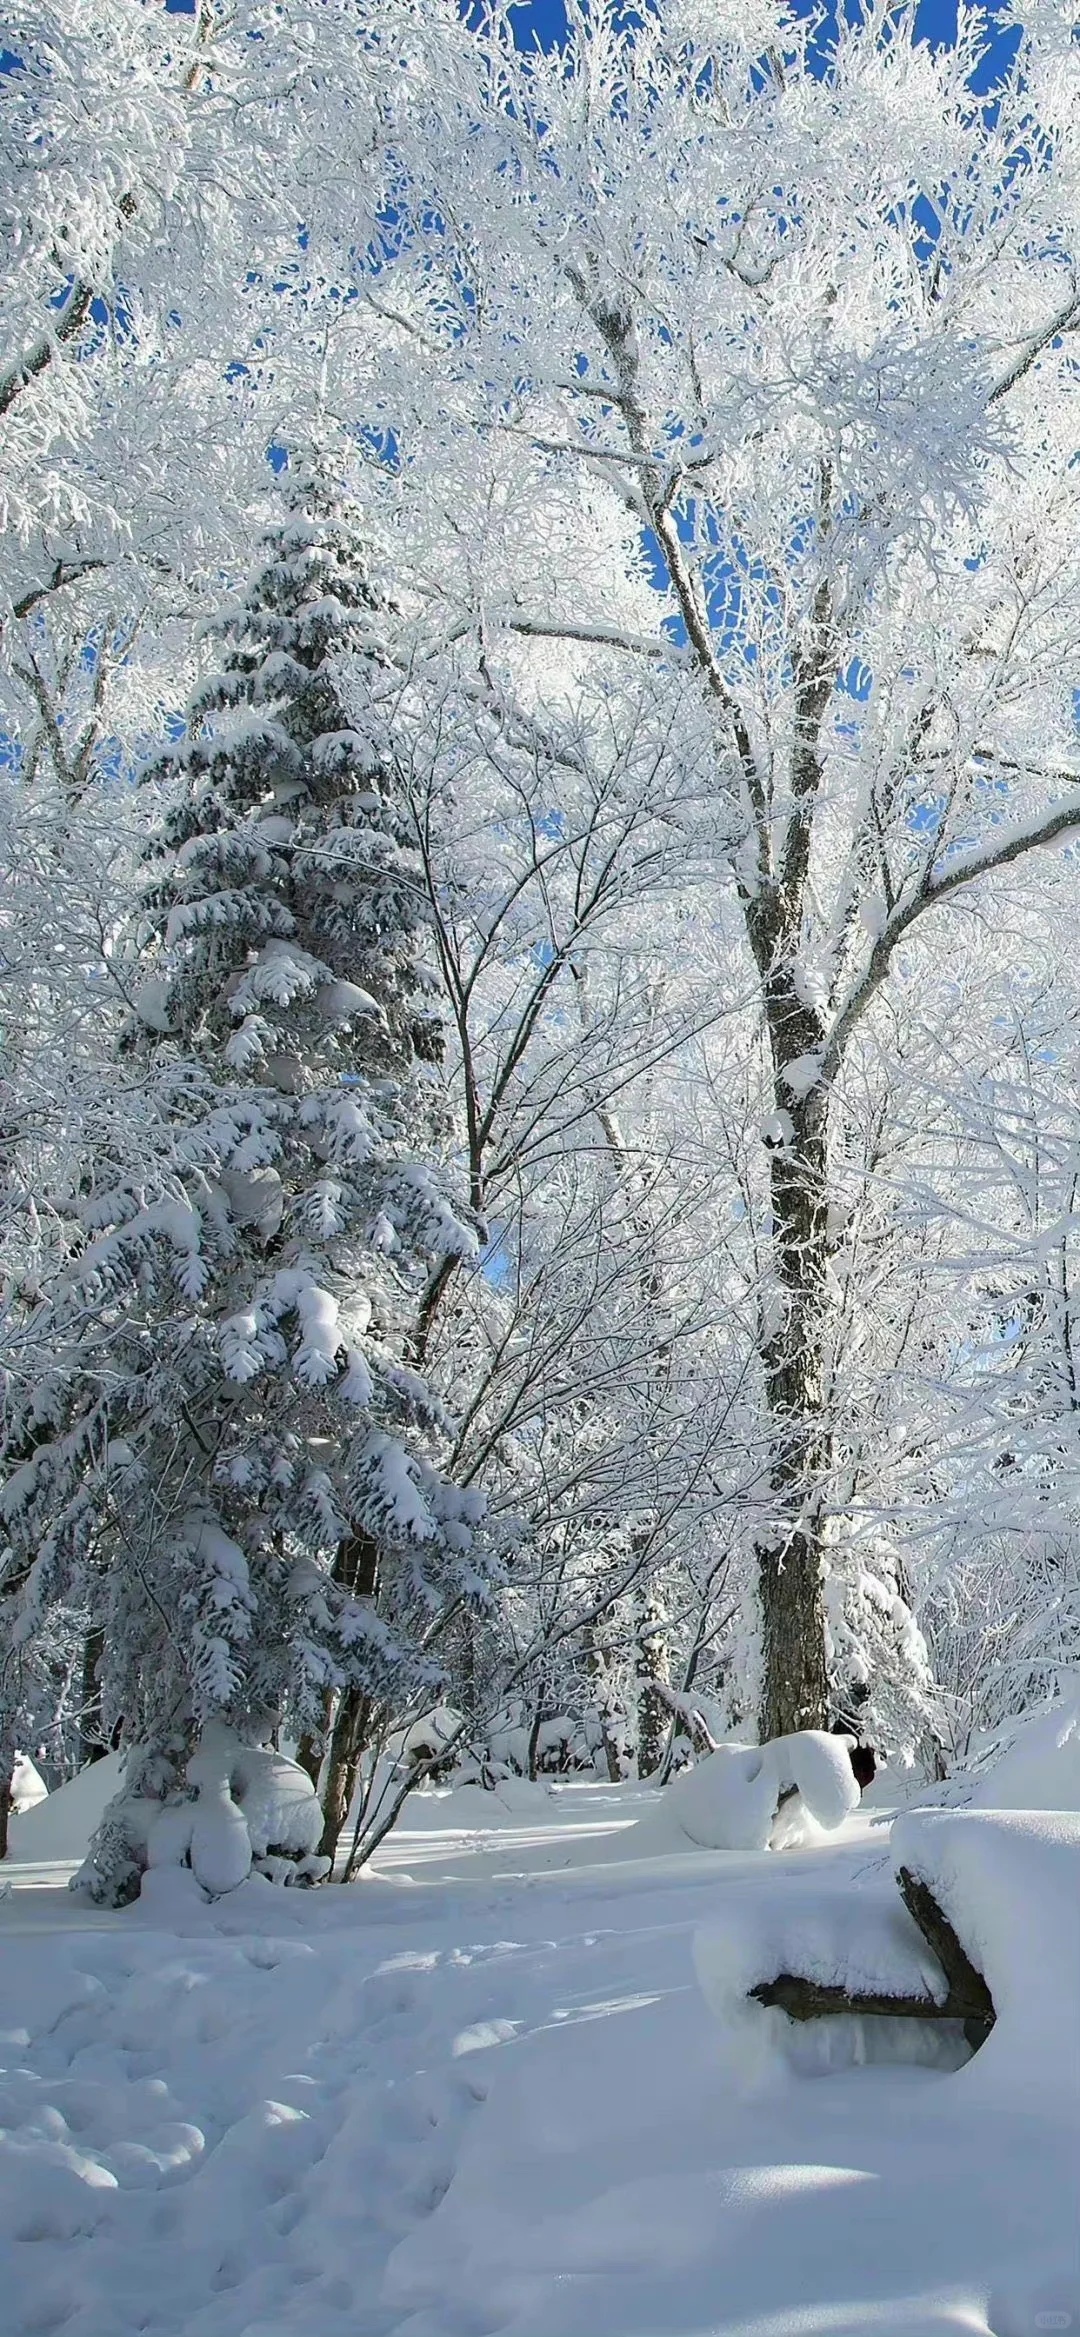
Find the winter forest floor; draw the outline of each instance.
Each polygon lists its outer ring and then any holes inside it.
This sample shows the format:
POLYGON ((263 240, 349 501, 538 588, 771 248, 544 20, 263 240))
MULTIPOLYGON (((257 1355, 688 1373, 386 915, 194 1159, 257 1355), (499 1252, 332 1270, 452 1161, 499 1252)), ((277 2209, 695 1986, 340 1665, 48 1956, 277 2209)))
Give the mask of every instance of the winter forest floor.
POLYGON ((0 2324, 10 2337, 455 2337, 939 2337, 961 2331, 1017 2337, 1080 2325, 1080 2070, 1075 2121, 1038 2099, 970 2100, 966 2070, 856 2064, 807 2075, 775 2053, 753 2076, 700 1993, 691 1949, 696 1928, 766 1892, 784 1902, 845 1880, 853 1893, 890 1891, 885 1836, 864 1809, 824 1846, 778 1856, 707 1853, 631 1858, 626 1827, 653 1797, 634 1787, 508 1788, 506 1806, 476 1791, 416 1797, 369 1878, 349 1889, 285 1893, 257 1879, 208 1906, 186 1873, 162 1873, 157 1893, 121 1915, 80 1908, 60 1887, 70 1866, 6 1863, 0 1925, 0 2324))

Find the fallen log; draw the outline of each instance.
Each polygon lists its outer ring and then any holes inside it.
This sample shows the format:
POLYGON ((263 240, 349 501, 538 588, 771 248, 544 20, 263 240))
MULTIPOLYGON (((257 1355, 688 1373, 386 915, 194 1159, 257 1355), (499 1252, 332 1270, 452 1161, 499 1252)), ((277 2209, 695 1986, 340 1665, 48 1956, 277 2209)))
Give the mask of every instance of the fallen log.
POLYGON ((770 1980, 756 1984, 749 1992, 750 1997, 767 2006, 776 2006, 796 2021, 853 2013, 892 2017, 940 2019, 957 2017, 949 2001, 939 2001, 927 1995, 899 1995, 853 1992, 839 1985, 826 1984, 783 1971, 770 1980))
POLYGON ((948 2002, 953 2008, 953 2016, 962 2020, 967 2041, 977 2050, 994 2025, 995 2013, 992 1997, 983 1975, 975 1967, 928 1885, 901 1867, 897 1879, 902 1898, 927 1943, 941 1965, 948 1984, 948 2002))
POLYGON ((940 1966, 947 1984, 945 1997, 939 2000, 924 1993, 897 1995, 881 1992, 858 1992, 784 1971, 755 1985, 748 1994, 763 2005, 777 2007, 791 2019, 802 2022, 845 2014, 885 2017, 959 2021, 973 2051, 984 2043, 995 2021, 995 2011, 990 1991, 927 1885, 902 1868, 897 1879, 904 1902, 940 1966))

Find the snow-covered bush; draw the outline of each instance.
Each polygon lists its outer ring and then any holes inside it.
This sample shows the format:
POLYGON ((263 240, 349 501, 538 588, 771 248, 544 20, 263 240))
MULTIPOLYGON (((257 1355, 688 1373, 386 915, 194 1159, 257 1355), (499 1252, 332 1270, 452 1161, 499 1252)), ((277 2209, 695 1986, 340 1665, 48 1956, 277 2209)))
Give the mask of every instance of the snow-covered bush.
MULTIPOLYGON (((540 1719, 517 1697, 495 1712, 480 1731, 470 1732, 458 1762, 457 1773, 461 1782, 495 1782, 511 1777, 528 1777, 531 1766, 538 1775, 609 1776, 608 1747, 618 1742, 618 1719, 609 1711, 603 1713, 597 1705, 584 1703, 578 1711, 550 1712, 540 1719)), ((628 1775, 631 1767, 628 1746, 624 1746, 621 1774, 628 1775)))
POLYGON ((165 1866, 189 1866, 203 1889, 215 1896, 236 1888, 252 1870, 284 1885, 320 1882, 329 1871, 330 1859, 318 1855, 323 1813, 306 1771, 272 1748, 246 1743, 220 1722, 209 1722, 187 1762, 132 1755, 121 1791, 107 1807, 87 1858, 72 1885, 100 1902, 123 1903, 137 1895, 144 1871, 165 1866))
POLYGON ((834 1830, 858 1803, 859 1789, 852 1769, 848 1738, 822 1732, 805 1730, 759 1747, 729 1742, 673 1778, 664 1789, 661 1801, 638 1822, 635 1838, 650 1849, 697 1847, 730 1850, 765 1850, 780 1825, 784 1847, 819 1829, 834 1830))
POLYGON ((15 1755, 10 1788, 12 1813, 19 1815, 36 1806, 47 1797, 48 1789, 35 1764, 28 1754, 18 1751, 15 1755))

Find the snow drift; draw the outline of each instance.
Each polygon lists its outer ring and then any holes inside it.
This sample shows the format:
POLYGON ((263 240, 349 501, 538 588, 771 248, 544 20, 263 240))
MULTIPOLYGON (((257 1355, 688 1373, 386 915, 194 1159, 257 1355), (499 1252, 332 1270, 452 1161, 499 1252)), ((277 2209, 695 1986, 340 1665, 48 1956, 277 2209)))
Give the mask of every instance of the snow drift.
POLYGON ((996 2016, 994 2027, 965 2076, 966 2084, 1006 2092, 1015 2108, 1043 2109, 1062 2093, 1074 2110, 1080 2087, 1080 1814, 1068 1811, 966 1809, 908 1812, 896 1820, 892 1831, 892 1862, 927 1884, 990 1989, 996 2016))
POLYGON ((85 1768, 22 1815, 9 1834, 8 1860, 22 1864, 49 1865, 79 1861, 86 1855, 87 1846, 106 1809, 121 1788, 124 1766, 123 1756, 113 1753, 85 1768))
POLYGON ((970 1801, 973 1808, 1080 1811, 1080 1699, 1075 1696, 1057 1700, 1050 1708, 1023 1721, 994 1763, 979 1776, 970 1801))

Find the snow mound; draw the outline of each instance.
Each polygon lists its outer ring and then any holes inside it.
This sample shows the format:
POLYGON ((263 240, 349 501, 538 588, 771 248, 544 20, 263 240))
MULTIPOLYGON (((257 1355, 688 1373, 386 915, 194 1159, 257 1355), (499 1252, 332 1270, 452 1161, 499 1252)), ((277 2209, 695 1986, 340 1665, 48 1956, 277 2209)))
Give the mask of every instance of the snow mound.
POLYGON ((48 1790, 32 1759, 22 1752, 15 1752, 10 1790, 12 1815, 21 1815, 47 1798, 48 1790))
POLYGON ((835 1830, 859 1802, 859 1789, 851 1767, 848 1738, 807 1730, 757 1746, 727 1743, 673 1779, 664 1790, 660 1803, 639 1822, 634 1841, 643 1849, 701 1848, 739 1851, 766 1850, 779 1823, 778 1848, 814 1837, 818 1829, 835 1830), (797 1807, 780 1806, 782 1795, 797 1794, 797 1807))
POLYGON ((88 1767, 21 1815, 9 1838, 8 1859, 23 1864, 73 1863, 81 1860, 109 1802, 116 1796, 122 1782, 123 1756, 113 1753, 88 1767))
POLYGON ((1060 1701, 1023 1722, 998 1760, 978 1780, 969 1805, 974 1808, 1080 1811, 1080 1700, 1060 1701))
POLYGON ((989 1987, 997 2016, 993 2030, 963 2076, 981 2090, 1006 2092, 1015 2109, 1042 2111, 1058 2095, 1074 2113, 1080 2080, 1080 1814, 1063 1811, 966 1809, 904 1813, 891 1830, 893 1862, 927 1884, 989 1987))
POLYGON ((902 1813, 892 1824, 892 1869, 905 1870, 927 1885, 990 1990, 996 2017, 990 2036, 968 2063, 951 2024, 873 2016, 827 2016, 800 2029, 778 2010, 748 2001, 751 1988, 788 1973, 856 1994, 928 1995, 941 2004, 947 1993, 945 1976, 888 1878, 860 1888, 841 1884, 809 1894, 776 1890, 747 1898, 695 1934, 694 1957, 701 1993, 733 2038, 743 2038, 743 2067, 757 2073, 776 2049, 799 2066, 822 2067, 853 2059, 906 2057, 964 2068, 965 2082, 1036 2114, 1055 2101, 1073 2117, 1080 2083, 1080 1814, 1064 1811, 937 1809, 902 1813))

